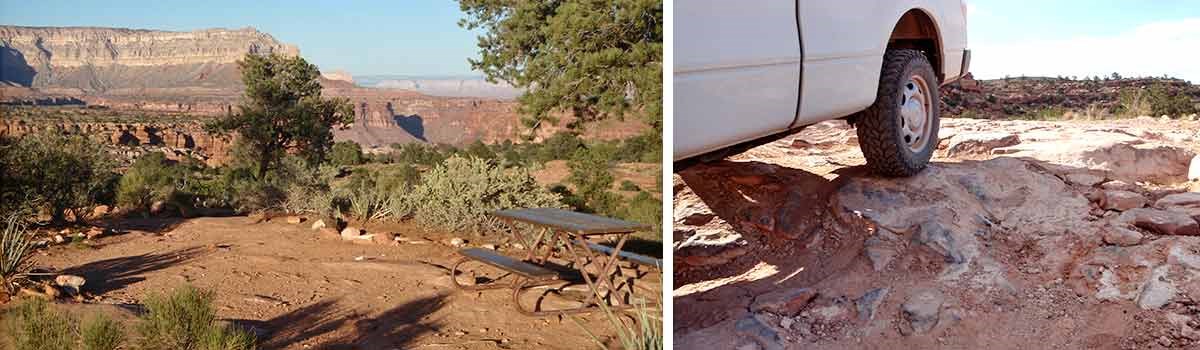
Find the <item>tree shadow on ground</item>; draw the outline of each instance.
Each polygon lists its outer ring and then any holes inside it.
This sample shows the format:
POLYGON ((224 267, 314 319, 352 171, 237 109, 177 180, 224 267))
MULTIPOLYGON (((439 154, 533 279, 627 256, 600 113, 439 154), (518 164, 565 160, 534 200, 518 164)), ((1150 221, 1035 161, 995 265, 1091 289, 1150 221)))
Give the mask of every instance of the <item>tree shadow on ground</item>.
POLYGON ((302 344, 322 349, 403 349, 412 347, 416 338, 428 333, 437 332, 442 324, 430 316, 447 304, 447 295, 439 294, 415 299, 373 316, 339 305, 339 299, 328 299, 312 304, 265 321, 245 320, 235 320, 234 323, 267 330, 260 345, 265 349, 281 349, 293 344, 302 344))
POLYGON ((205 250, 198 247, 193 247, 164 253, 151 253, 96 261, 64 269, 62 273, 82 276, 88 281, 84 290, 94 294, 100 295, 123 288, 131 284, 146 280, 141 274, 164 269, 187 262, 205 254, 205 250))

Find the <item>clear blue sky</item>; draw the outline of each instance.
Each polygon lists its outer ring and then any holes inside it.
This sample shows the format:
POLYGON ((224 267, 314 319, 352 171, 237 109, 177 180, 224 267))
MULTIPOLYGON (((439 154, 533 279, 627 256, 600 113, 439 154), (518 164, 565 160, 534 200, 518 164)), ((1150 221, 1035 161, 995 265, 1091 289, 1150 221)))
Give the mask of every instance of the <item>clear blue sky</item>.
POLYGON ((1124 75, 1172 75, 1200 83, 1200 41, 1200 1, 1186 0, 969 0, 969 44, 975 51, 975 64, 971 67, 977 76, 988 78, 1024 75, 1105 75, 1118 72, 1124 75))
POLYGON ((254 27, 271 34, 279 40, 299 47, 302 55, 325 70, 342 69, 355 75, 382 74, 421 75, 481 75, 471 70, 466 60, 477 55, 475 34, 457 26, 457 21, 464 16, 454 0, 333 1, 228 0, 154 1, 109 0, 103 1, 25 0, 0 0, 0 24, 35 26, 91 26, 170 30, 189 30, 220 27, 227 28, 254 27))

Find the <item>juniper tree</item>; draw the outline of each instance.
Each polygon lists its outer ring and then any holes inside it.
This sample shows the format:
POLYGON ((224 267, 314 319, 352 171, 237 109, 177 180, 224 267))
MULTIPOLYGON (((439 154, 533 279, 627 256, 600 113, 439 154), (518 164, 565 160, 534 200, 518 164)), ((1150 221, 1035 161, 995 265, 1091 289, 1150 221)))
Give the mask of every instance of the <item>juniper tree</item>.
POLYGON ((612 118, 620 119, 632 111, 642 114, 655 130, 661 130, 663 12, 661 0, 568 0, 546 1, 527 0, 507 1, 485 0, 459 0, 460 6, 466 17, 458 23, 464 28, 484 31, 478 39, 480 58, 468 60, 473 68, 484 73, 490 82, 502 81, 528 90, 520 97, 524 125, 535 130, 547 121, 554 122, 552 114, 561 111, 571 112, 581 122, 612 118))
POLYGON ((318 68, 298 56, 292 57, 273 53, 268 55, 247 54, 238 64, 245 87, 245 91, 237 113, 232 113, 207 125, 208 131, 220 134, 236 133, 256 157, 256 175, 260 179, 289 152, 303 156, 311 165, 322 161, 333 143, 332 125, 351 122, 353 117, 352 106, 346 98, 322 98, 318 68))

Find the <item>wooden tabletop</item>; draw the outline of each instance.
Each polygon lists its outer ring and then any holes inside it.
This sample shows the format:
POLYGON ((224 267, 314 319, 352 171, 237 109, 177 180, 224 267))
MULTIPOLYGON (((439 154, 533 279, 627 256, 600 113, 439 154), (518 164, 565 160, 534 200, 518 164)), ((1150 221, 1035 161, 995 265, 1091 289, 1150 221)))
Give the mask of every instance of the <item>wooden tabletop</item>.
POLYGON ((495 211, 493 215, 501 218, 569 232, 581 235, 589 235, 627 233, 648 230, 652 226, 600 216, 553 208, 528 208, 526 209, 514 209, 495 211))

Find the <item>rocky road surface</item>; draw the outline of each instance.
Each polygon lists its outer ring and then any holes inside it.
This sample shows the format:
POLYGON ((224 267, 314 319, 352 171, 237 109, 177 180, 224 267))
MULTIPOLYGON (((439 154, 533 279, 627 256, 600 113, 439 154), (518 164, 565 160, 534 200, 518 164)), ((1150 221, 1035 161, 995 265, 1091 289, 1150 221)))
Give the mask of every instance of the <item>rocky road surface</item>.
POLYGON ((1189 166, 1200 167, 1200 122, 1141 119, 1095 122, 1046 122, 943 119, 939 148, 930 167, 914 178, 879 178, 866 171, 853 129, 838 120, 815 125, 801 133, 722 161, 693 166, 674 175, 675 343, 678 349, 889 349, 893 348, 1012 349, 1075 348, 1119 349, 1200 348, 1200 182, 1188 181, 1189 166))

